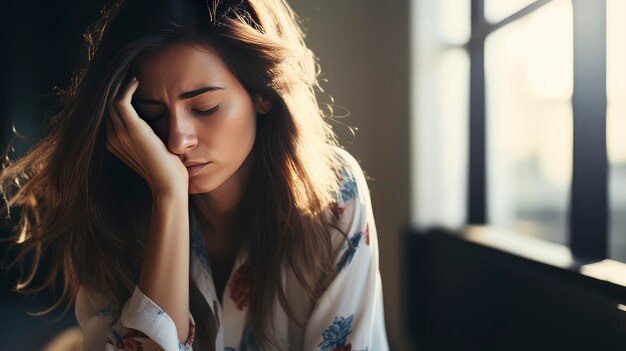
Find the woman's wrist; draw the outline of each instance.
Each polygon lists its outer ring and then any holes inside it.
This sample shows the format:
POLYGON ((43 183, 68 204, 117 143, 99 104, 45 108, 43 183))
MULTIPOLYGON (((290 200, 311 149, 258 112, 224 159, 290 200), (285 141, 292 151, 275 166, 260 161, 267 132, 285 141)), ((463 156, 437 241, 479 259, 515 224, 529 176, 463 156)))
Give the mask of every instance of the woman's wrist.
POLYGON ((179 200, 184 201, 188 201, 188 185, 186 184, 183 186, 173 186, 165 188, 152 189, 153 201, 157 202, 170 201, 175 201, 179 200))

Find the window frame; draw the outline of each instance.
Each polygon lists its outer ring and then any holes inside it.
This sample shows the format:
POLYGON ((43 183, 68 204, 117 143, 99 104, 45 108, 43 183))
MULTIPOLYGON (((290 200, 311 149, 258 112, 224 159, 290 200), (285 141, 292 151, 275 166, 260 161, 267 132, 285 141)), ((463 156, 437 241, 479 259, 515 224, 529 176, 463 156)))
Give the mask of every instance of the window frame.
MULTIPOLYGON (((606 0, 589 1, 583 0, 571 0, 573 9, 573 38, 574 86, 572 98, 573 124, 573 164, 568 213, 568 232, 569 246, 574 257, 579 261, 592 261, 606 259, 608 252, 609 219, 608 176, 609 165, 606 146, 606 114, 607 104, 606 81, 606 0)), ((471 0, 471 32, 469 41, 464 45, 470 59, 469 123, 467 211, 467 225, 484 225, 489 223, 487 175, 487 136, 485 74, 485 40, 493 32, 539 9, 554 0, 537 0, 497 23, 489 23, 484 16, 484 0, 471 0)))

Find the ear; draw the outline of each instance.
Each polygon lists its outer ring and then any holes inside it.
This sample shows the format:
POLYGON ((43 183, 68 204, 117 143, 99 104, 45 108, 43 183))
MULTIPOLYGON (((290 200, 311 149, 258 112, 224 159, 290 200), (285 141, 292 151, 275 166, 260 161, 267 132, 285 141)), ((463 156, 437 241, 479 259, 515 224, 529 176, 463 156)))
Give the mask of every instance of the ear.
POLYGON ((272 101, 266 97, 260 94, 256 94, 254 99, 256 112, 260 114, 264 114, 266 113, 271 109, 272 105, 272 101))

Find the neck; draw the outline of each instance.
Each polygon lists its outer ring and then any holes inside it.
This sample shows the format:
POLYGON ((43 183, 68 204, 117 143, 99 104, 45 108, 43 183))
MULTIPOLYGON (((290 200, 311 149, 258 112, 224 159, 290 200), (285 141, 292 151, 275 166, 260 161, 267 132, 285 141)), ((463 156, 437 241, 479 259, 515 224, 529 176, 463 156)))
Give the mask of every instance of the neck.
POLYGON ((223 242, 232 235, 232 229, 238 207, 242 199, 244 192, 252 171, 254 152, 252 151, 237 171, 219 187, 209 193, 195 194, 190 196, 190 203, 203 228, 205 235, 219 242, 223 242))

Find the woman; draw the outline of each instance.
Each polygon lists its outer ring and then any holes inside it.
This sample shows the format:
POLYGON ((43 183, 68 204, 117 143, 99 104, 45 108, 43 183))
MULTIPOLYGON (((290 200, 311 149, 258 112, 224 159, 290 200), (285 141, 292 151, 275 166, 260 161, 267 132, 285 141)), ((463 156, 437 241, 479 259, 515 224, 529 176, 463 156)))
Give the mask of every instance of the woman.
MULTIPOLYGON (((59 275, 65 285, 61 301, 75 301, 76 316, 84 334, 84 350, 259 350, 388 350, 384 323, 376 230, 366 180, 356 160, 339 146, 316 101, 317 75, 314 55, 306 47, 295 15, 284 0, 213 1, 207 0, 149 1, 117 1, 88 33, 88 60, 73 81, 62 112, 53 119, 53 132, 26 156, 5 168, 0 178, 7 210, 20 205, 19 238, 22 260, 28 253, 49 250, 55 255, 49 279, 35 290, 51 285, 59 275)), ((29 286, 30 278, 17 288, 29 286)))

